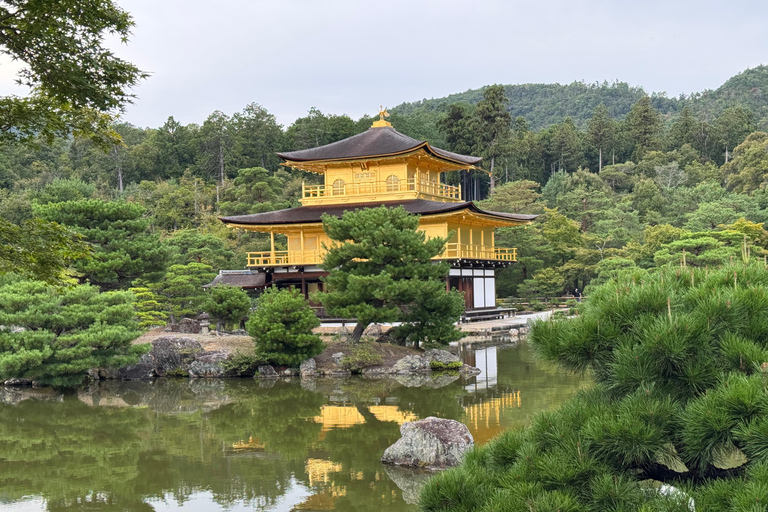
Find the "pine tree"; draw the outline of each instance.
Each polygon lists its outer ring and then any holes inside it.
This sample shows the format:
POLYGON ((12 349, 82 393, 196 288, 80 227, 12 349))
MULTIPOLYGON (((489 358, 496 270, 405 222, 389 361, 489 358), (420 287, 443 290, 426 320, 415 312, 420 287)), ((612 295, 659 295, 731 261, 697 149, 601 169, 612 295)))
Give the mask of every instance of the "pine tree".
POLYGON ((768 478, 766 363, 768 356, 768 275, 764 264, 740 264, 717 269, 665 267, 653 273, 628 268, 595 289, 574 319, 538 322, 533 326, 530 340, 541 356, 573 371, 590 370, 596 383, 557 410, 539 414, 527 429, 506 431, 499 438, 469 454, 461 467, 432 477, 420 497, 423 511, 488 510, 562 510, 585 511, 624 510, 762 510, 768 478))
POLYGON ((323 351, 324 346, 319 337, 312 333, 313 329, 321 324, 309 304, 297 290, 280 290, 273 287, 268 289, 258 298, 256 309, 249 319, 246 326, 249 333, 254 339, 256 355, 271 363, 296 367, 306 359, 314 357, 323 351))
POLYGON ((351 339, 358 342, 368 324, 401 321, 414 323, 403 331, 417 344, 423 341, 446 343, 456 338, 457 334, 454 324, 459 318, 463 309, 463 299, 457 292, 445 292, 445 278, 448 273, 448 265, 431 260, 443 251, 445 240, 440 238, 426 239, 425 234, 418 230, 419 217, 407 213, 402 207, 389 208, 383 206, 345 212, 341 219, 323 215, 324 230, 335 243, 326 254, 323 267, 329 273, 325 280, 328 291, 317 294, 328 313, 337 317, 356 318, 357 323, 351 339))
POLYGON ((140 335, 132 304, 133 296, 130 292, 112 292, 100 293, 96 287, 85 285, 63 288, 56 287, 37 281, 15 281, 0 287, 0 374, 0 378, 30 378, 45 384, 65 387, 80 385, 89 369, 101 367, 118 368, 134 363, 146 347, 130 343, 140 335))

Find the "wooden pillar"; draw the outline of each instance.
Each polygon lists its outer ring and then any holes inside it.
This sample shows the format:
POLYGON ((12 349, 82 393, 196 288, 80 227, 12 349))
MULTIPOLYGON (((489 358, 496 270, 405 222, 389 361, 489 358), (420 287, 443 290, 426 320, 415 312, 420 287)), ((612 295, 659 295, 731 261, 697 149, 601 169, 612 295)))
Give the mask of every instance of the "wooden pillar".
POLYGON ((303 229, 301 229, 300 234, 300 241, 301 261, 306 263, 305 259, 305 255, 304 250, 305 252, 304 240, 304 236, 303 229))
POLYGON ((275 262, 275 248, 274 231, 270 229, 270 239, 271 245, 270 256, 272 264, 276 263, 275 262))
POLYGON ((461 225, 459 224, 457 228, 457 248, 456 246, 457 252, 456 257, 461 259, 462 255, 462 250, 461 243, 462 245, 461 236, 461 225))
POLYGON ((301 286, 301 290, 302 294, 305 299, 305 300, 309 300, 307 290, 305 275, 303 269, 302 271, 301 286))

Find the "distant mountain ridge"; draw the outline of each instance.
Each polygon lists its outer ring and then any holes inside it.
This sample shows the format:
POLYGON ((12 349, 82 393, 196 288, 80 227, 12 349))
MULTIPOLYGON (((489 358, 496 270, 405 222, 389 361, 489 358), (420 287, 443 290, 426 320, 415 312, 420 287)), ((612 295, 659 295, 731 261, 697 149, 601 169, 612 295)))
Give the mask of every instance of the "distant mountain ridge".
MULTIPOLYGON (((603 102, 614 118, 622 118, 640 97, 647 94, 643 88, 616 81, 590 84, 578 81, 567 85, 555 84, 530 84, 504 85, 506 94, 510 101, 509 109, 513 117, 521 116, 527 119, 532 129, 538 130, 560 122, 570 115, 579 127, 584 127, 596 107, 603 102)), ((753 113, 760 129, 768 129, 768 66, 761 65, 746 70, 732 77, 717 89, 676 97, 655 93, 650 94, 654 107, 667 119, 675 118, 685 105, 689 105, 694 112, 704 120, 713 121, 726 107, 738 105, 749 108, 753 113)), ((462 102, 474 105, 481 100, 484 88, 479 88, 443 97, 403 103, 391 109, 393 113, 407 115, 422 112, 442 112, 452 103, 462 102)))

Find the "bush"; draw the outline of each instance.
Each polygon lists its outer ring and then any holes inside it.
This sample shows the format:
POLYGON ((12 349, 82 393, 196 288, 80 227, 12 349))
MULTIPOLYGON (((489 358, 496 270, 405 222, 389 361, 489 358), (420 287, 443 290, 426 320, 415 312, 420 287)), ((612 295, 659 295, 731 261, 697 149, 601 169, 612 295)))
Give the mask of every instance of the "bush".
POLYGON ((254 354, 246 354, 238 353, 223 361, 222 366, 227 377, 253 377, 257 372, 258 366, 262 365, 265 363, 263 359, 254 354))
POLYGON ((768 274, 764 265, 732 266, 720 270, 664 268, 638 279, 613 279, 592 290, 589 301, 580 305, 578 317, 534 323, 529 340, 540 355, 575 371, 591 371, 596 382, 592 389, 581 391, 558 410, 538 414, 528 429, 506 434, 486 446, 486 455, 430 480, 422 493, 421 510, 687 510, 692 497, 697 510, 763 510, 768 494, 768 398, 764 363, 768 361, 768 274), (463 484, 473 477, 485 487, 480 495, 463 484), (662 483, 679 490, 665 493, 659 490, 662 483))
POLYGON ((321 353, 324 346, 320 338, 312 333, 312 329, 321 325, 308 303, 297 290, 282 290, 272 287, 259 297, 255 311, 251 316, 246 326, 248 332, 254 338, 256 355, 269 363, 297 367, 303 361, 321 353))
POLYGON ((430 364, 431 369, 436 371, 453 370, 457 370, 463 367, 463 363, 459 361, 450 362, 448 363, 444 363, 437 361, 432 360, 430 364))
POLYGON ((135 363, 141 354, 148 350, 148 345, 132 345, 132 341, 141 335, 132 303, 134 296, 129 292, 99 292, 98 288, 88 285, 60 288, 35 281, 16 281, 0 287, 0 378, 27 378, 55 386, 72 387, 81 384, 88 370, 99 367, 118 368, 135 363))
POLYGON ((247 316, 250 310, 250 300, 245 292, 241 288, 225 285, 227 286, 215 286, 210 289, 209 294, 203 305, 203 309, 218 323, 217 327, 231 325, 239 326, 240 320, 247 316))
POLYGON ((546 309, 546 305, 544 303, 537 301, 531 301, 529 306, 531 311, 538 312, 544 311, 546 309))
POLYGON ((353 373, 358 373, 364 368, 381 364, 383 360, 382 356, 375 350, 374 346, 369 343, 361 342, 354 345, 350 354, 342 358, 340 362, 340 366, 345 369, 349 370, 353 373))

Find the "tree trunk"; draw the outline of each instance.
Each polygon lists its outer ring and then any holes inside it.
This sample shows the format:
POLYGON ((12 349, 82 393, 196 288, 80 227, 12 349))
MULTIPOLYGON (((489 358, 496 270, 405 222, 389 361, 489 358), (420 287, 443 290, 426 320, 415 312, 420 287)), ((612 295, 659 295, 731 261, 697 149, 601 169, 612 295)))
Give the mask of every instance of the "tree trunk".
POLYGON ((359 342, 368 324, 363 324, 362 322, 358 321, 351 335, 351 342, 355 343, 359 342))
POLYGON ((494 191, 494 189, 495 184, 494 177, 495 155, 491 157, 490 176, 490 189, 489 194, 492 195, 494 191))
POLYGON ((224 156, 223 143, 220 142, 219 147, 219 159, 220 177, 222 186, 224 185, 225 179, 224 160, 224 156))
POLYGON ((602 150, 600 147, 599 152, 599 172, 603 171, 602 170, 602 150))

